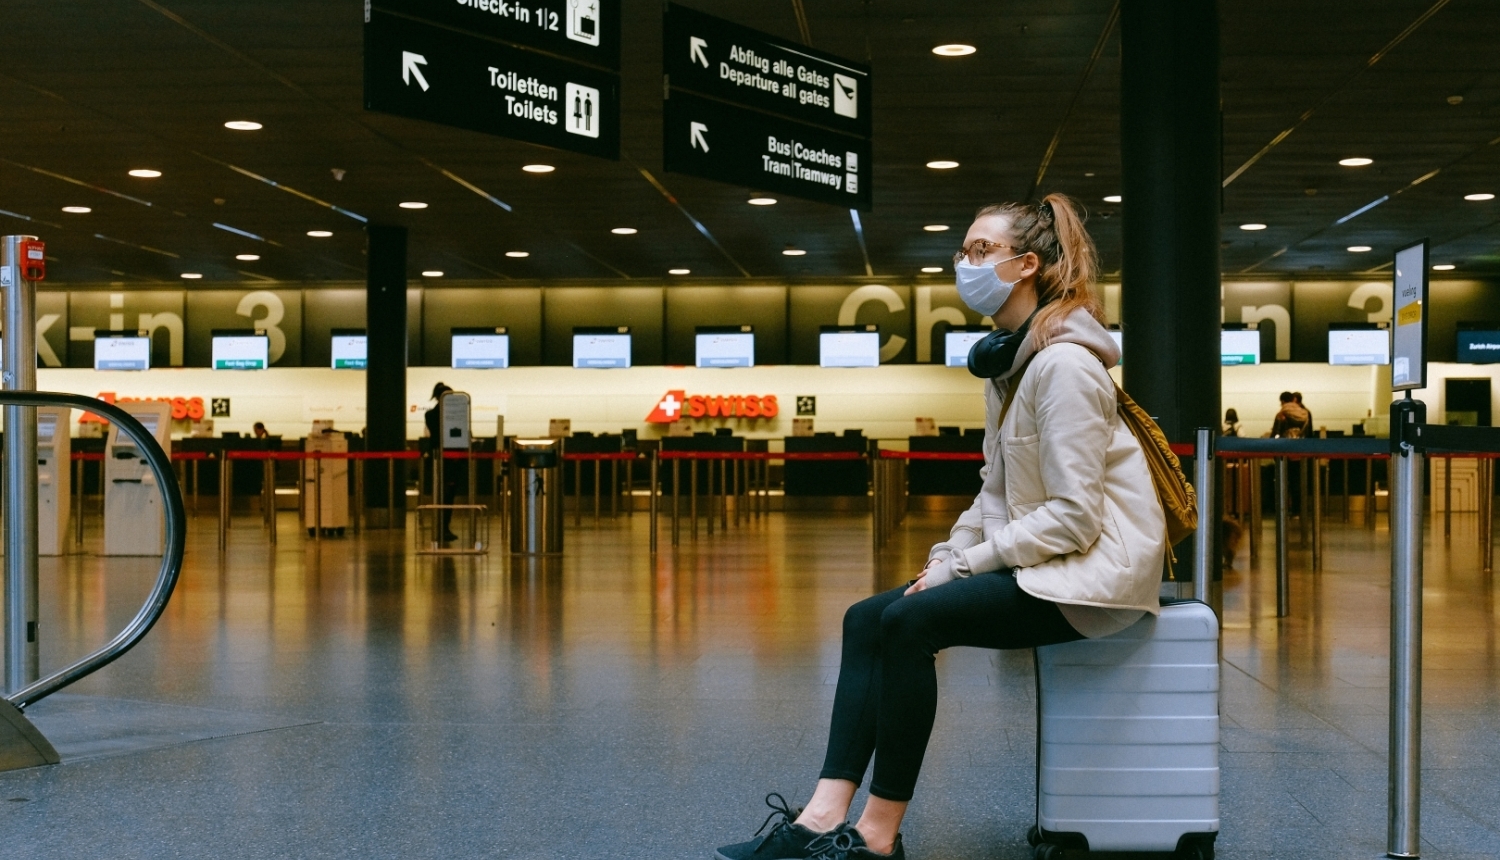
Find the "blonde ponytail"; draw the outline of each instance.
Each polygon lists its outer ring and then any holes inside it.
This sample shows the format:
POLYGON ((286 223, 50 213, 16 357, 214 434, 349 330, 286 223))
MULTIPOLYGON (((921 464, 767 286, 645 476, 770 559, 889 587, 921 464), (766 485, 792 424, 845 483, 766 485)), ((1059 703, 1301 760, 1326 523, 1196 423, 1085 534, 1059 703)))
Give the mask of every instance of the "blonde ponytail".
POLYGON ((982 208, 976 217, 1000 214, 1009 218, 1012 236, 1019 245, 1015 250, 1037 253, 1041 263, 1037 284, 1038 301, 1041 307, 1032 323, 1042 346, 1047 344, 1066 318, 1076 310, 1083 309, 1101 323, 1105 320, 1103 305, 1095 288, 1098 272, 1098 259, 1095 245, 1085 228, 1078 206, 1066 194, 1048 194, 1039 204, 1001 204, 982 208))

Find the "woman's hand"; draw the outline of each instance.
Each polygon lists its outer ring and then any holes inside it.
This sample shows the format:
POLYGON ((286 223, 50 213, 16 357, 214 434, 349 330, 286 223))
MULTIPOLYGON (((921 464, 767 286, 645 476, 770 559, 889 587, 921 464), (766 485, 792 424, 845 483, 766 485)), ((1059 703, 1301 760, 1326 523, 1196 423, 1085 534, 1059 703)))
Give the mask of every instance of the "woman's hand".
POLYGON ((915 593, 942 585, 954 578, 951 559, 932 559, 928 564, 919 574, 915 582, 904 592, 903 596, 908 596, 915 593))

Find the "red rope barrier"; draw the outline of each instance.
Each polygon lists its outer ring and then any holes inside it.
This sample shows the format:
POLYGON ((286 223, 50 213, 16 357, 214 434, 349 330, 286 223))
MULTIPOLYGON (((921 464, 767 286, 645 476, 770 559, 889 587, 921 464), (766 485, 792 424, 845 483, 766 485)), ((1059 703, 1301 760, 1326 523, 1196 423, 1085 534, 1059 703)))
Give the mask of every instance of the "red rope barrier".
POLYGON ((568 453, 563 456, 563 460, 582 461, 611 461, 636 460, 638 455, 634 452, 604 452, 602 453, 568 453))
POLYGON ((984 461, 984 454, 980 452, 944 452, 904 451, 880 449, 878 455, 882 459, 926 460, 943 461, 984 461))
POLYGON ((848 451, 820 452, 727 452, 701 451, 661 451, 659 457, 663 460, 732 460, 837 461, 862 460, 865 456, 862 452, 848 451))
POLYGON ((511 456, 510 452, 501 451, 493 452, 470 452, 459 450, 444 450, 442 458, 450 460, 466 460, 472 458, 478 460, 486 459, 491 460, 509 460, 511 456))

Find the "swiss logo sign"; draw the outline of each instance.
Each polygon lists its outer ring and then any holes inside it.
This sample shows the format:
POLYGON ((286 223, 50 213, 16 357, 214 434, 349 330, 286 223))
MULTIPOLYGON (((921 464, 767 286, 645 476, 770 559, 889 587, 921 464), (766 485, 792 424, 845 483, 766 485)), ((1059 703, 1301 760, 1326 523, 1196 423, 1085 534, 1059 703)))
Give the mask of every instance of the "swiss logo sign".
POLYGON ((780 413, 776 395, 686 395, 685 390, 669 390, 658 402, 646 419, 647 423, 672 423, 685 418, 774 418, 780 413))

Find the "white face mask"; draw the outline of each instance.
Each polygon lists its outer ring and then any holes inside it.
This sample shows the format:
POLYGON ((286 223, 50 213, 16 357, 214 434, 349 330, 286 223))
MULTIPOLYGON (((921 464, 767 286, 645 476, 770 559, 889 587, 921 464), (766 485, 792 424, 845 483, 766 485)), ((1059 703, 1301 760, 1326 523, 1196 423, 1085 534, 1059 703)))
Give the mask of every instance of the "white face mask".
POLYGON ((961 259, 955 266, 956 286, 963 301, 971 309, 984 316, 992 316, 999 311, 1017 284, 1001 280, 996 272, 998 264, 1019 258, 1022 254, 991 263, 975 265, 961 259))

